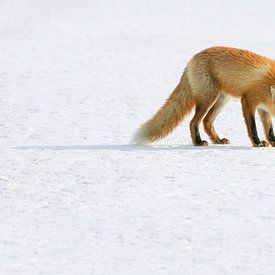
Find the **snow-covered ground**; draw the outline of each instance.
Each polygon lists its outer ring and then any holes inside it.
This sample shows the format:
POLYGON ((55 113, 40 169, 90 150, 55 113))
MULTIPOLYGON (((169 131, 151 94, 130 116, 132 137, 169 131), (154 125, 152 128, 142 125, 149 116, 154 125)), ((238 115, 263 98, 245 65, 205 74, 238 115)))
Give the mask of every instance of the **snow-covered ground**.
POLYGON ((135 130, 159 108, 176 84, 186 63, 194 53, 209 46, 224 45, 246 48, 271 57, 275 57, 274 17, 275 13, 275 1, 161 0, 118 1, 112 0, 61 0, 55 1, 1 0, 0 5, 0 247, 0 274, 150 274, 210 274, 253 274, 275 275, 275 148, 252 148, 248 139, 238 100, 232 100, 217 120, 217 129, 222 135, 231 139, 232 144, 224 146, 212 145, 206 148, 192 147, 188 127, 190 116, 168 137, 153 145, 137 147, 128 145, 135 130))

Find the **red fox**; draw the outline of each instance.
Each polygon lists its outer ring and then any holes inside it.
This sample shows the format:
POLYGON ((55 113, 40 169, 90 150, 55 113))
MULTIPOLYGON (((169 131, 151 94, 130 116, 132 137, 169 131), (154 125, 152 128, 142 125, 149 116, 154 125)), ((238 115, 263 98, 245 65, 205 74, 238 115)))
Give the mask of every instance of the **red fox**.
POLYGON ((213 143, 218 144, 227 144, 231 142, 226 138, 220 138, 216 132, 213 124, 215 119, 231 96, 241 98, 242 108, 243 114, 247 129, 248 134, 253 146, 258 147, 275 146, 275 139, 272 122, 272 118, 275 114, 275 61, 246 50, 226 47, 210 47, 194 55, 187 65, 178 84, 165 103, 157 113, 138 130, 134 138, 134 144, 142 144, 152 142, 164 137, 173 130, 195 106, 195 113, 190 124, 190 129, 193 146, 203 146, 208 145, 207 141, 201 139, 199 130, 199 126, 202 120, 206 132, 213 143), (259 139, 257 132, 255 120, 255 113, 257 109, 263 125, 267 141, 259 139))

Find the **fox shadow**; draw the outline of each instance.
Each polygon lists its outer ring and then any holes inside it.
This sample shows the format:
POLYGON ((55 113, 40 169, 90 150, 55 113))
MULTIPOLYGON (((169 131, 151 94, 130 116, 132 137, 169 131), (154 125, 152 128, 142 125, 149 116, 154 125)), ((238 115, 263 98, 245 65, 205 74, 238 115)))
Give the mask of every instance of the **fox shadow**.
POLYGON ((123 144, 125 145, 111 144, 102 145, 46 145, 24 146, 20 146, 14 147, 14 149, 25 150, 42 150, 59 151, 74 150, 97 151, 118 151, 127 152, 146 151, 150 152, 173 151, 211 151, 216 150, 229 151, 236 150, 238 151, 243 150, 248 151, 252 150, 267 149, 265 148, 255 148, 251 146, 244 146, 222 145, 196 146, 190 145, 131 145, 123 144))

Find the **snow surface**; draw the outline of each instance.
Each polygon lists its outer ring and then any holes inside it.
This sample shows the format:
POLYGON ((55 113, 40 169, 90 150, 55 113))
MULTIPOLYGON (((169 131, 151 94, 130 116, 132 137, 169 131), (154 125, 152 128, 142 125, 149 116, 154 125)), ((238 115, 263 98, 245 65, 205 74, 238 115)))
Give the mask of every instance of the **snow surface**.
POLYGON ((244 274, 275 274, 275 193, 274 172, 275 148, 254 148, 250 146, 242 116, 240 103, 236 99, 231 101, 217 120, 217 129, 222 135, 231 139, 232 145, 211 145, 205 149, 191 146, 189 127, 190 116, 168 137, 153 145, 137 147, 128 144, 135 130, 159 108, 175 86, 186 63, 194 53, 209 46, 222 45, 246 48, 270 57, 275 57, 274 17, 275 1, 162 0, 116 1, 61 0, 55 1, 2 0, 0 12, 0 168, 0 274, 7 274, 244 274))

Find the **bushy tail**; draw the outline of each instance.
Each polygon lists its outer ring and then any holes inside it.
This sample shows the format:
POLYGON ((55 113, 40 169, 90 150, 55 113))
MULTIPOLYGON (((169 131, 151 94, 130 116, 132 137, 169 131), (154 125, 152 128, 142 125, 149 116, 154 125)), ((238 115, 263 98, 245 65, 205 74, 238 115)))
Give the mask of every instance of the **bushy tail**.
POLYGON ((158 112, 137 131, 133 139, 133 144, 143 144, 153 142, 164 137, 174 129, 192 109, 195 103, 195 101, 192 95, 186 72, 184 72, 179 83, 172 93, 158 112))

